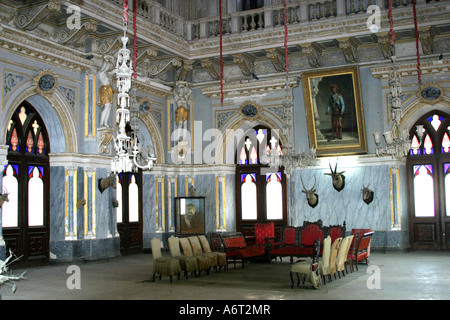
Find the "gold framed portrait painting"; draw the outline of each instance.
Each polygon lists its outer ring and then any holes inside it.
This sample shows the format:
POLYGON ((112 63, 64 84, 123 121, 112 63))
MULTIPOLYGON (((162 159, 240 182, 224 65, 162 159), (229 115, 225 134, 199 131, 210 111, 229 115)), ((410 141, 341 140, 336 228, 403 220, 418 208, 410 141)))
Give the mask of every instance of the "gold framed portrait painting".
POLYGON ((367 153, 367 146, 364 119, 364 113, 361 94, 359 76, 359 71, 357 67, 348 67, 338 69, 318 71, 306 72, 302 74, 302 79, 310 147, 315 148, 318 156, 326 156, 360 154, 367 153))

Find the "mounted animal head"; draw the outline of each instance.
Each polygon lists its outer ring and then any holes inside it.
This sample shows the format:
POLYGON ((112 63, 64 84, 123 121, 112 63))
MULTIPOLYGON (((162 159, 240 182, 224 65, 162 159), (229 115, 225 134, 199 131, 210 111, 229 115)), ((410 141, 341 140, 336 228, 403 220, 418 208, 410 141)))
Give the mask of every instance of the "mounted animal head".
POLYGON ((116 187, 116 180, 115 176, 111 174, 111 175, 105 178, 99 178, 98 181, 98 187, 101 193, 103 193, 103 191, 109 187, 112 187, 114 190, 116 187))
POLYGON ((374 191, 370 190, 369 188, 370 182, 369 185, 368 184, 366 188, 363 184, 362 192, 363 200, 367 205, 371 203, 373 201, 374 195, 374 191))
POLYGON ((325 175, 330 175, 332 178, 332 183, 334 188, 339 192, 345 187, 345 176, 342 174, 346 171, 337 172, 337 161, 335 167, 334 172, 331 166, 331 164, 329 164, 331 172, 332 173, 325 173, 325 175))
POLYGON ((9 197, 8 199, 9 191, 8 193, 6 189, 5 188, 3 192, 0 196, 0 208, 1 208, 4 202, 9 202, 9 197))
POLYGON ((308 190, 305 186, 301 176, 301 180, 303 187, 303 188, 302 192, 306 194, 306 198, 309 205, 310 206, 313 208, 317 206, 318 202, 318 193, 317 195, 315 187, 316 185, 316 178, 314 177, 315 182, 312 188, 308 190))

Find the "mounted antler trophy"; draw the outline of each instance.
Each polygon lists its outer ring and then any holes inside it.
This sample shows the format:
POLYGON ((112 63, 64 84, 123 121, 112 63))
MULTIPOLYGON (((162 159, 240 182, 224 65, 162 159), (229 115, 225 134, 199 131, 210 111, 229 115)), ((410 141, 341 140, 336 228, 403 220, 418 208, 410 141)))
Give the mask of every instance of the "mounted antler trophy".
POLYGON ((325 173, 325 175, 330 175, 332 178, 332 183, 334 188, 339 192, 345 187, 345 176, 342 174, 346 171, 337 172, 337 161, 336 163, 334 172, 331 166, 331 164, 329 164, 331 172, 332 173, 325 173))
POLYGON ((370 182, 368 186, 367 184, 367 187, 363 185, 363 188, 360 190, 362 190, 363 200, 367 205, 371 203, 373 201, 374 197, 374 191, 373 191, 368 188, 370 184, 370 182))
POLYGON ((4 202, 9 202, 9 197, 8 199, 9 191, 8 193, 6 189, 5 188, 3 192, 0 196, 0 208, 1 208, 4 202))
POLYGON ((109 187, 112 187, 114 190, 116 187, 116 179, 114 175, 111 175, 105 178, 99 178, 98 181, 98 187, 101 193, 103 193, 103 191, 109 187))
POLYGON ((316 185, 316 178, 314 177, 315 182, 312 188, 308 190, 304 185, 302 177, 301 176, 301 180, 303 187, 303 188, 302 192, 306 194, 306 198, 309 205, 310 206, 313 208, 314 208, 317 206, 319 198, 318 193, 317 195, 315 187, 316 185))

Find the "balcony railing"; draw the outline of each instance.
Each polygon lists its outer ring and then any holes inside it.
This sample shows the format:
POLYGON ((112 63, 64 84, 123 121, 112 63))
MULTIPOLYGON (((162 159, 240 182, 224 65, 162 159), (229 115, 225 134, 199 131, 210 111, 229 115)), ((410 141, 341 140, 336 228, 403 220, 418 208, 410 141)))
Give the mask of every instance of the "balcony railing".
MULTIPOLYGON (((151 0, 137 0, 138 8, 137 13, 140 18, 153 24, 158 25, 165 30, 189 41, 219 36, 220 28, 220 20, 218 16, 214 17, 203 18, 196 20, 187 20, 183 17, 173 13, 166 9, 160 4, 151 0)), ((367 8, 371 5, 378 5, 382 11, 388 9, 388 0, 308 0, 299 2, 291 3, 287 4, 287 24, 290 25, 313 22, 319 20, 330 19, 361 14, 367 13, 367 8)), ((223 35, 235 34, 242 34, 284 26, 283 5, 274 5, 257 9, 227 14, 222 16, 222 31, 223 35)), ((393 7, 411 6, 413 0, 393 0, 393 7)), ((122 0, 107 0, 108 2, 122 6, 122 0)), ((425 4, 426 0, 417 0, 417 4, 421 5, 425 4)))

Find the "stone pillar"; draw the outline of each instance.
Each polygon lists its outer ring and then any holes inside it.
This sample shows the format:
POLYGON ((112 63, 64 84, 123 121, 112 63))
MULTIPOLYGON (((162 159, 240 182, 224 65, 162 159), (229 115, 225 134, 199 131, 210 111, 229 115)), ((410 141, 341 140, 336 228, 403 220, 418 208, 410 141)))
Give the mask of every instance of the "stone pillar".
MULTIPOLYGON (((2 193, 3 187, 2 183, 3 177, 3 170, 6 164, 7 164, 7 160, 8 146, 6 145, 1 145, 0 148, 0 193, 2 193)), ((5 260, 6 258, 6 246, 5 242, 3 238, 2 227, 2 210, 0 207, 0 260, 5 260)))
POLYGON ((75 208, 76 204, 77 192, 77 169, 74 167, 65 167, 65 192, 66 196, 65 203, 66 212, 65 213, 65 240, 77 240, 77 217, 75 208))
POLYGON ((84 229, 85 227, 84 237, 87 239, 91 239, 95 238, 95 205, 95 171, 91 168, 87 168, 89 169, 85 169, 84 179, 85 185, 85 193, 86 199, 84 229))

